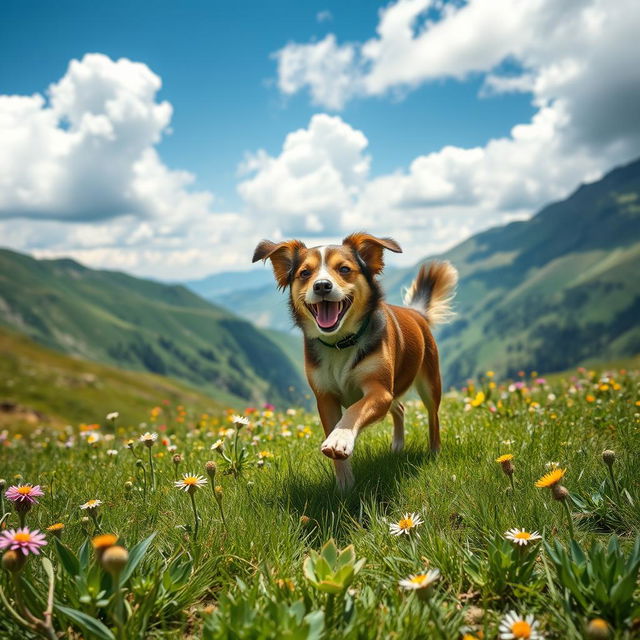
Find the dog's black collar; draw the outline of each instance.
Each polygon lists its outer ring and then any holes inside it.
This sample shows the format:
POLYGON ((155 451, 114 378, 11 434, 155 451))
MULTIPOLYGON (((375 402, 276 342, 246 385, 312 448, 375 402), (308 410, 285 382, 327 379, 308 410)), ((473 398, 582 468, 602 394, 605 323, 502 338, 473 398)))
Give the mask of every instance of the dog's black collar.
POLYGON ((355 345, 359 339, 364 333, 369 323, 371 315, 367 315, 367 316, 357 332, 349 335, 332 344, 325 341, 318 337, 317 340, 322 344, 328 347, 337 349, 338 351, 355 345))

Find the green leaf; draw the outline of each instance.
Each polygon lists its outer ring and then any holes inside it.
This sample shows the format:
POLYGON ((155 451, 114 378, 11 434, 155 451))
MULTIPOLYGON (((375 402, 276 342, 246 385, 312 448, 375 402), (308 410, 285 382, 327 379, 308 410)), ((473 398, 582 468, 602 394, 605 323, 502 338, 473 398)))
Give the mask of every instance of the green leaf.
POLYGON ((142 560, 149 546, 157 534, 157 532, 153 532, 150 536, 136 545, 130 550, 128 562, 121 575, 120 582, 123 586, 126 583, 142 560))
POLYGON ((80 564, 78 559, 75 554, 58 539, 59 538, 54 537, 57 554, 64 569, 71 577, 79 575, 80 571, 80 564))
POLYGON ((60 605, 56 604, 55 608, 64 615, 69 618, 74 622, 90 637, 94 637, 100 640, 115 640, 113 633, 100 621, 80 611, 60 605))
POLYGON ((50 559, 43 555, 42 562, 43 568, 47 576, 50 583, 54 581, 54 569, 50 559))
POLYGON ((82 545, 79 552, 79 564, 80 570, 84 571, 88 568, 90 556, 90 546, 89 541, 87 538, 82 545))

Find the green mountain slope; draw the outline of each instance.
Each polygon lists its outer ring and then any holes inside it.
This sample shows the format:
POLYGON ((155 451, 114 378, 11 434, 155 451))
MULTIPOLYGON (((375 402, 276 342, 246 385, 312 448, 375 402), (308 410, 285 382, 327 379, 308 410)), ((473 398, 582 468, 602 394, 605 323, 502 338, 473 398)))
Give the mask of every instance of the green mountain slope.
MULTIPOLYGON (((607 360, 640 353, 640 160, 612 171, 596 183, 581 186, 566 200, 549 205, 528 221, 514 223, 479 234, 438 257, 449 260, 459 269, 460 279, 456 301, 457 320, 439 331, 439 340, 447 382, 457 382, 491 368, 501 375, 512 375, 521 368, 548 372, 561 370, 586 360, 607 360)), ((417 267, 394 274, 385 284, 393 299, 399 300, 401 289, 410 283, 417 267)))
MULTIPOLYGON (((639 160, 612 171, 599 181, 580 187, 566 200, 549 205, 528 221, 514 223, 478 234, 435 258, 450 260, 461 273, 455 305, 458 319, 438 331, 445 383, 458 383, 490 368, 505 376, 522 369, 550 372, 566 369, 584 361, 604 361, 640 353, 640 164, 639 160)), ((286 304, 271 284, 251 291, 239 290, 218 299, 219 304, 231 303, 234 310, 264 326, 286 328, 286 304)), ((390 302, 400 303, 402 290, 410 284, 420 265, 408 268, 389 270, 384 277, 383 284, 390 302)))
POLYGON ((69 259, 39 260, 7 250, 0 250, 0 324, 20 332, 44 345, 75 356, 128 369, 144 370, 182 380, 217 398, 241 398, 248 402, 269 401, 279 403, 298 402, 304 387, 301 378, 289 359, 267 335, 242 319, 204 300, 180 285, 168 285, 132 277, 121 273, 89 269, 69 259))
POLYGON ((149 419, 149 409, 166 400, 171 406, 182 405, 197 413, 220 411, 225 407, 204 394, 184 384, 155 374, 126 371, 72 357, 44 347, 17 333, 0 328, 0 429, 7 427, 13 430, 23 427, 30 429, 38 425, 63 426, 67 424, 92 423, 103 423, 108 412, 119 411, 119 424, 133 426, 149 419))

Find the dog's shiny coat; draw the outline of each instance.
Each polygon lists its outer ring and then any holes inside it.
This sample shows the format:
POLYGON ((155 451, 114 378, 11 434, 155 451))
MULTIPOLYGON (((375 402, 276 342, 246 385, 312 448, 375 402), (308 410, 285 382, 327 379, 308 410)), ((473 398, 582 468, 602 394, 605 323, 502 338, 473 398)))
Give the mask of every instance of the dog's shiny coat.
POLYGON ((437 349, 430 327, 446 319, 450 312, 449 306, 457 280, 457 272, 449 263, 441 262, 422 267, 405 297, 406 308, 385 303, 377 279, 383 268, 383 250, 401 252, 399 245, 391 239, 356 233, 344 239, 343 244, 308 248, 298 240, 275 243, 264 240, 256 248, 252 261, 271 259, 278 287, 290 289, 290 307, 294 321, 303 330, 306 375, 316 397, 319 414, 325 433, 321 451, 334 460, 338 484, 344 490, 354 483, 349 461, 359 431, 390 413, 394 421, 392 449, 399 452, 404 446, 404 408, 400 399, 413 383, 427 410, 431 451, 437 451, 440 446, 438 411, 441 397, 441 384, 437 349))

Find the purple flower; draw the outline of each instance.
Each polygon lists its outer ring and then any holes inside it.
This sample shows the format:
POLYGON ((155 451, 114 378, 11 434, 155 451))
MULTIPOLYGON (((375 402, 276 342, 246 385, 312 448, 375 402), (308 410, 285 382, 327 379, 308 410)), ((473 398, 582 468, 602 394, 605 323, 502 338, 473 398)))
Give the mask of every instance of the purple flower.
POLYGON ((17 530, 11 529, 0 533, 0 549, 20 550, 25 556, 30 553, 39 554, 39 548, 47 544, 44 534, 37 530, 29 531, 28 527, 24 527, 17 530))
POLYGON ((22 503, 20 504, 28 503, 29 505, 39 503, 35 498, 45 495, 39 485, 25 484, 27 485, 11 486, 5 493, 7 499, 15 503, 22 503))

